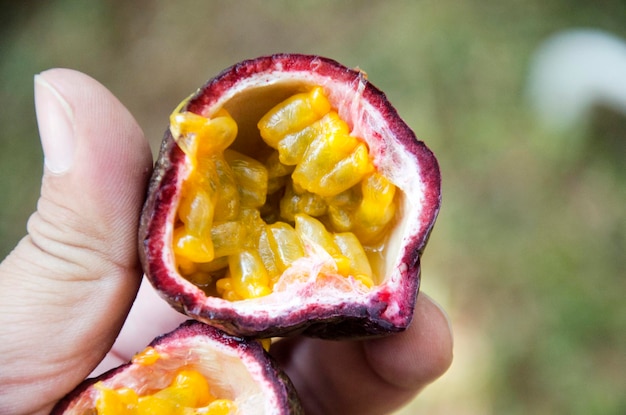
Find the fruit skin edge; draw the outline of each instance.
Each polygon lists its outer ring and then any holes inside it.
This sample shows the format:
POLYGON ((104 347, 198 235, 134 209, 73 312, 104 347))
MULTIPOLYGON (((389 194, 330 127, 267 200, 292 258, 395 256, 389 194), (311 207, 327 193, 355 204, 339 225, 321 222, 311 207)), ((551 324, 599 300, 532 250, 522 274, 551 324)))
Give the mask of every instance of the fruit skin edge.
MULTIPOLYGON (((291 381, 279 366, 277 362, 264 350, 260 343, 254 340, 229 335, 212 326, 193 320, 188 320, 171 332, 156 337, 147 347, 155 347, 163 344, 172 343, 185 338, 196 336, 202 336, 213 341, 217 341, 231 348, 235 348, 249 355, 251 359, 262 363, 263 380, 270 380, 277 398, 281 399, 279 406, 285 410, 285 414, 294 415, 304 414, 297 393, 291 381)), ((130 361, 96 377, 87 379, 56 404, 49 415, 63 415, 67 409, 71 409, 71 404, 83 393, 98 382, 110 379, 121 373, 132 365, 137 364, 130 361)))
POLYGON ((378 287, 360 304, 349 302, 328 309, 319 304, 312 305, 307 309, 261 324, 255 316, 243 318, 235 308, 226 305, 215 308, 198 305, 197 292, 191 291, 189 285, 169 277, 171 259, 162 253, 168 251, 163 234, 167 226, 168 213, 174 203, 180 184, 186 173, 183 160, 185 155, 175 142, 169 131, 165 133, 141 218, 139 238, 139 253, 146 275, 158 292, 172 307, 194 319, 208 323, 234 335, 264 337, 302 334, 325 338, 341 339, 385 334, 405 330, 411 321, 420 283, 420 258, 433 227, 441 202, 441 180, 437 160, 424 143, 418 140, 413 132, 404 122, 382 92, 368 82, 364 73, 349 69, 335 61, 315 56, 286 54, 278 54, 241 62, 225 70, 209 81, 190 98, 184 109, 199 113, 250 76, 266 75, 270 80, 273 72, 310 73, 319 77, 327 77, 334 82, 358 87, 359 98, 367 101, 387 121, 391 134, 404 151, 416 159, 420 168, 424 190, 419 230, 411 235, 411 239, 402 243, 406 248, 400 262, 402 283, 392 293, 384 287, 378 287), (389 305, 392 296, 401 297, 401 304, 389 305))

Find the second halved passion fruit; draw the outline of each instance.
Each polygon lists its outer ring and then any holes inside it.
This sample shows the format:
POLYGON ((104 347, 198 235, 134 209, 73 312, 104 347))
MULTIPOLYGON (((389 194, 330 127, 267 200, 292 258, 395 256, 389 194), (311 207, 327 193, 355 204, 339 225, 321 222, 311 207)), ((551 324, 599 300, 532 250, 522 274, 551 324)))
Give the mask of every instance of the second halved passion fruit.
POLYGON ((410 323, 419 286, 420 258, 440 206, 440 175, 435 157, 400 118, 383 93, 370 84, 363 72, 349 69, 333 61, 313 56, 283 54, 246 61, 227 69, 186 100, 173 113, 159 155, 142 218, 140 233, 142 262, 147 276, 160 294, 183 313, 237 335, 265 337, 301 332, 322 337, 349 337, 400 331, 410 323))
POLYGON ((231 415, 238 414, 261 415, 294 415, 303 413, 295 389, 284 373, 258 342, 228 335, 215 328, 190 319, 175 330, 156 339, 142 351, 134 356, 131 361, 96 378, 87 379, 55 406, 51 415, 231 415))

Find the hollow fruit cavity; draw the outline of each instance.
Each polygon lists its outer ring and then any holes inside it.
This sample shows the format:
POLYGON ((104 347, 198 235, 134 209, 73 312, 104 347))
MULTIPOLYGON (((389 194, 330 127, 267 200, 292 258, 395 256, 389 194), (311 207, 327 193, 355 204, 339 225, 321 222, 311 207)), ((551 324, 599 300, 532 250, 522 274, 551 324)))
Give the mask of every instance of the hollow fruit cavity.
POLYGON ((351 134, 348 125, 332 107, 322 87, 313 87, 297 93, 278 103, 255 122, 258 135, 264 144, 263 150, 253 158, 230 147, 238 137, 239 125, 224 108, 208 118, 188 111, 180 111, 184 103, 171 115, 170 128, 172 135, 187 157, 189 173, 183 185, 173 233, 173 250, 178 272, 210 295, 234 301, 267 296, 285 275, 297 278, 299 268, 306 268, 303 262, 312 257, 323 258, 325 266, 319 277, 346 278, 366 291, 380 281, 372 262, 384 244, 387 231, 393 221, 397 203, 396 187, 374 167, 366 142, 351 134))

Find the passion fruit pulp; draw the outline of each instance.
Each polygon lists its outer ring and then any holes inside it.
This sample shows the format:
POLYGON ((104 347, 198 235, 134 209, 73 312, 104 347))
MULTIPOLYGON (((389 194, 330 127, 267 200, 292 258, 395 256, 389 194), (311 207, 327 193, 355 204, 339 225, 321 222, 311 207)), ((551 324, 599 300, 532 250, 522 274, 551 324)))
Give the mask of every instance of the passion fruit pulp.
POLYGON ((211 324, 234 335, 264 337, 287 335, 300 332, 321 337, 341 338, 388 333, 406 329, 411 319, 420 282, 420 259, 440 206, 440 177, 436 158, 402 120, 382 92, 373 86, 362 71, 349 69, 334 61, 316 56, 281 54, 244 61, 224 71, 183 102, 173 113, 161 147, 141 219, 140 253, 146 275, 156 289, 173 307, 195 319, 211 324))
POLYGON ((191 415, 196 414, 219 415, 237 414, 280 415, 299 414, 303 413, 292 384, 259 342, 231 336, 215 328, 196 321, 190 320, 172 332, 156 339, 143 351, 137 354, 131 361, 96 378, 87 380, 56 405, 51 415, 89 414, 96 415, 191 415))

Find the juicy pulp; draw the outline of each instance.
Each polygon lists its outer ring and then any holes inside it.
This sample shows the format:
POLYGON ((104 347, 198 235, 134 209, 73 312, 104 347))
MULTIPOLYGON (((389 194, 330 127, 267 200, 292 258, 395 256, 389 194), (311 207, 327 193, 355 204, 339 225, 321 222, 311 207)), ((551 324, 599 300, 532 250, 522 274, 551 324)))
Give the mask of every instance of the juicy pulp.
POLYGON ((168 387, 146 394, 139 395, 133 389, 126 387, 114 389, 105 386, 101 383, 96 383, 95 388, 100 392, 96 402, 96 410, 98 415, 194 415, 198 414, 215 415, 227 415, 235 412, 236 407, 233 401, 226 399, 217 399, 211 392, 207 380, 197 371, 190 369, 180 369, 168 387))
POLYGON ((280 102, 262 116, 257 124, 259 136, 267 146, 260 161, 229 148, 236 138, 238 131, 237 123, 224 108, 209 118, 190 112, 175 112, 171 117, 171 133, 186 154, 191 170, 184 184, 173 236, 173 248, 179 273, 211 295, 216 295, 231 301, 260 297, 270 294, 280 277, 301 258, 322 253, 330 256, 335 266, 330 272, 352 279, 366 287, 372 287, 376 280, 366 250, 374 251, 395 213, 395 186, 376 170, 368 154, 367 144, 351 135, 348 126, 332 108, 321 87, 313 87, 308 91, 295 94, 280 102), (371 245, 363 247, 362 241, 371 245))
POLYGON ((229 335, 214 327, 189 319, 173 331, 156 338, 144 350, 133 357, 131 361, 94 378, 86 380, 57 404, 51 413, 55 415, 106 415, 110 414, 133 415, 149 414, 194 415, 204 414, 217 415, 235 414, 274 415, 298 414, 302 413, 293 385, 272 358, 263 348, 261 342, 229 335))

